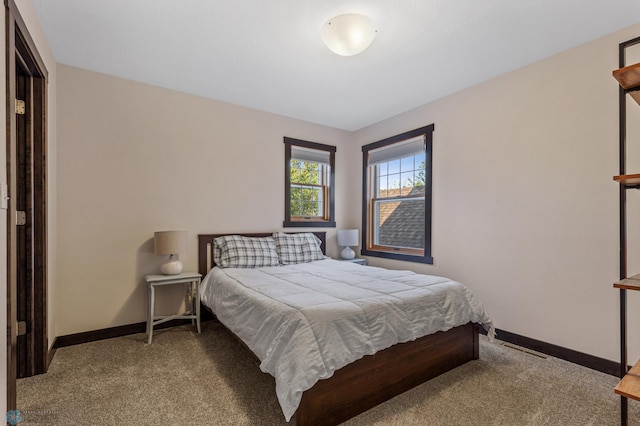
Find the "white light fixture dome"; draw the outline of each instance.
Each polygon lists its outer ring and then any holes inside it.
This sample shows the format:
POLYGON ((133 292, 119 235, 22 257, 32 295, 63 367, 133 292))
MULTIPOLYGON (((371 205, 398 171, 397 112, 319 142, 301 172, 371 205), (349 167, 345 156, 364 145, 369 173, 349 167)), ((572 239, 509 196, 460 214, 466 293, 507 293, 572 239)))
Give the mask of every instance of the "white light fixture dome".
POLYGON ((322 28, 321 37, 326 46, 334 53, 343 56, 351 56, 359 54, 367 48, 375 38, 377 31, 371 19, 363 15, 357 14, 344 14, 335 17, 326 22, 322 28))

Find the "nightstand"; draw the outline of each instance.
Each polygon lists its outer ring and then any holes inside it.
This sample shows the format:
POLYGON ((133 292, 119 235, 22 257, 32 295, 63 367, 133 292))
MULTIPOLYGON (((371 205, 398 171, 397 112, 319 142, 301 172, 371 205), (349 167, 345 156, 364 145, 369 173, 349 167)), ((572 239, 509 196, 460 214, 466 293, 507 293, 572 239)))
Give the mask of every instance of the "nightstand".
POLYGON ((367 264, 367 263, 366 259, 362 258, 345 259, 341 259, 341 258, 337 260, 354 263, 366 266, 367 264))
POLYGON ((146 275, 145 279, 148 285, 148 311, 146 331, 148 338, 149 345, 152 341, 153 327, 162 323, 175 319, 191 319, 194 325, 194 321, 199 334, 201 332, 200 319, 200 297, 199 288, 202 275, 194 272, 184 272, 184 273, 173 275, 146 275), (176 285, 174 284, 188 285, 191 303, 191 310, 182 314, 166 316, 155 316, 154 312, 155 302, 155 291, 156 287, 170 285, 176 285))

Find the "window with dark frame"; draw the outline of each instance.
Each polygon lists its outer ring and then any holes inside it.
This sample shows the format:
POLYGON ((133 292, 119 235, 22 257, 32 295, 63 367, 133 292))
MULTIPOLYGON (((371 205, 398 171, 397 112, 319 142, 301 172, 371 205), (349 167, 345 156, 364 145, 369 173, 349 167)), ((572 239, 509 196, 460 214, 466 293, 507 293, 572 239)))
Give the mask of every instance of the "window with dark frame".
POLYGON ((432 139, 434 128, 433 124, 363 146, 363 207, 362 212, 363 246, 362 255, 379 257, 433 264, 431 252, 432 139))
POLYGON ((321 152, 322 155, 318 155, 314 152, 294 146, 292 150, 292 156, 290 162, 290 186, 291 194, 290 198, 291 218, 295 220, 328 220, 329 213, 328 205, 329 175, 330 169, 328 152, 321 152))
POLYGON ((285 218, 283 226, 288 227, 335 227, 334 212, 334 169, 336 148, 333 146, 285 137, 285 218))

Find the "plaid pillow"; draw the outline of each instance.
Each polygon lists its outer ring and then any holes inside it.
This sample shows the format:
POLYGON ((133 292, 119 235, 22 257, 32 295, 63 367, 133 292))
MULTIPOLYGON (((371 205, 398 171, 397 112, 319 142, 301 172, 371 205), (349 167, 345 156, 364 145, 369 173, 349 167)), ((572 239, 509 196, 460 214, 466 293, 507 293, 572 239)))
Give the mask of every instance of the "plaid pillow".
POLYGON ((303 233, 289 234, 278 232, 273 234, 281 264, 285 265, 288 264, 305 263, 317 260, 321 260, 326 258, 322 251, 320 246, 321 240, 312 233, 303 233))
POLYGON ((275 241, 272 237, 248 237, 237 235, 230 235, 218 237, 214 239, 214 261, 216 265, 222 268, 252 268, 270 266, 279 266, 279 261, 275 241))

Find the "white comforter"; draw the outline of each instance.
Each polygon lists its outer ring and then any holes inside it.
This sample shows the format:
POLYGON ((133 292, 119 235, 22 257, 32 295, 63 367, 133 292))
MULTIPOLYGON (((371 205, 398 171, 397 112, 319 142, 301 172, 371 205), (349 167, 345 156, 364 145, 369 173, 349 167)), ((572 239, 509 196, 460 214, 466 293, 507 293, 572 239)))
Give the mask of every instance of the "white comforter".
POLYGON ((275 377, 277 397, 288 422, 298 407, 304 391, 311 388, 318 380, 330 377, 338 369, 358 359, 401 342, 405 342, 471 322, 482 324, 492 338, 494 330, 491 318, 482 305, 464 285, 446 278, 364 266, 328 259, 304 264, 250 269, 212 269, 203 282, 201 289, 201 301, 211 308, 219 320, 245 342, 261 361, 261 370, 275 377))

